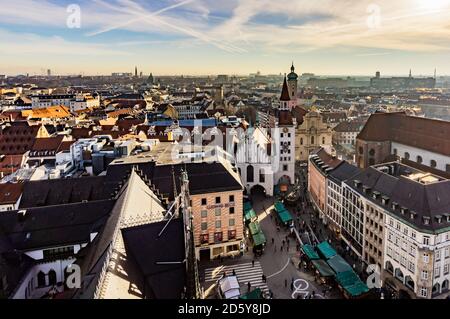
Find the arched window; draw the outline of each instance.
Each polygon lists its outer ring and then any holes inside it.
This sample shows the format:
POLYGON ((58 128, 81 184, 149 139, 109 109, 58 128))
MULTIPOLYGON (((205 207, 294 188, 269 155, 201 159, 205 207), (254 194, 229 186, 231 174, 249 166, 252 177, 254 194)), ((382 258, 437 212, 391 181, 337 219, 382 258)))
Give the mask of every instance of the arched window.
POLYGON ((363 147, 360 146, 359 149, 359 154, 363 154, 363 147))
POLYGON ((325 137, 322 137, 322 144, 325 145, 325 137))
POLYGON ((48 274, 49 280, 49 285, 51 286, 56 285, 57 281, 57 279, 56 272, 54 270, 50 270, 48 274))
POLYGON ((417 156, 417 163, 421 164, 423 161, 422 157, 421 156, 417 156))
POLYGON ((431 160, 430 162, 430 166, 433 168, 435 168, 437 166, 437 162, 435 160, 431 160))
POLYGON ((408 160, 410 159, 410 154, 407 152, 404 153, 404 158, 408 160))
POLYGON ((247 182, 252 182, 250 183, 254 182, 254 169, 252 165, 249 165, 247 168, 247 182))
POLYGON ((38 287, 45 287, 46 285, 46 275, 41 271, 40 271, 37 276, 37 279, 38 287))
POLYGON ((315 139, 314 136, 311 136, 311 144, 313 145, 315 143, 315 139))
POLYGON ((303 138, 300 138, 300 145, 303 145, 303 138))
POLYGON ((373 148, 369 150, 369 154, 370 156, 374 156, 375 155, 375 151, 373 148))
POLYGON ((396 157, 398 153, 398 150, 395 148, 393 149, 393 153, 396 157))

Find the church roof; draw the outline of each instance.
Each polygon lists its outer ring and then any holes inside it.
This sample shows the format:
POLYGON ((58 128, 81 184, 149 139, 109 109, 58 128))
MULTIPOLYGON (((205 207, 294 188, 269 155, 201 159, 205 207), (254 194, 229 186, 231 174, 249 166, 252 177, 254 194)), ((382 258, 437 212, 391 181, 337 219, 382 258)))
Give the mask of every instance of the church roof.
POLYGON ((281 95, 280 100, 281 101, 290 101, 291 99, 290 97, 288 88, 286 78, 284 78, 283 86, 281 95))

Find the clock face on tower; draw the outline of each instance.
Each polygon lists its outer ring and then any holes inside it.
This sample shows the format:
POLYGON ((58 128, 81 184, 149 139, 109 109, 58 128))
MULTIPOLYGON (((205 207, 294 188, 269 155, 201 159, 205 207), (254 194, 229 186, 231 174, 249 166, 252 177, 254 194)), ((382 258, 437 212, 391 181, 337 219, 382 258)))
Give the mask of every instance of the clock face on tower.
POLYGON ((288 128, 284 128, 283 131, 284 133, 288 133, 289 129, 288 131, 288 128))

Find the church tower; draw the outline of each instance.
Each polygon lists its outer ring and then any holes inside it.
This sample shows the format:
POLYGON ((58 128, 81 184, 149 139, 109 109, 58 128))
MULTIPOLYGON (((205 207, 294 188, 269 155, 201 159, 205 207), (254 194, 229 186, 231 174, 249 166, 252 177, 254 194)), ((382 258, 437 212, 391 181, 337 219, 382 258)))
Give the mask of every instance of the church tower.
POLYGON ((291 68, 291 73, 289 73, 287 77, 288 79, 289 96, 292 101, 291 105, 294 107, 297 105, 298 93, 298 76, 295 72, 295 68, 293 62, 291 68))
POLYGON ((279 110, 291 110, 290 107, 291 98, 290 98, 288 85, 286 80, 286 76, 284 76, 284 80, 281 94, 280 99, 280 105, 279 110))

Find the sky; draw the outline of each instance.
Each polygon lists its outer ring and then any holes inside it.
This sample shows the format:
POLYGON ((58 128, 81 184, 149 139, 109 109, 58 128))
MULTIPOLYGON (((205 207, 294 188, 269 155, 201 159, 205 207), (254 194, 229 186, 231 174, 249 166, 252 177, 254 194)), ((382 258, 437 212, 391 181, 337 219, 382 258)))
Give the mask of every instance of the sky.
POLYGON ((276 74, 289 72, 290 64, 294 61, 297 73, 314 73, 320 75, 374 75, 377 70, 383 75, 407 75, 412 68, 412 75, 432 75, 436 67, 438 75, 450 75, 450 0, 196 0, 0 0, 0 74, 44 74, 48 68, 56 75, 74 74, 97 75, 119 72, 133 72, 136 65, 144 74, 167 75, 247 74, 259 71, 263 74, 276 74))

